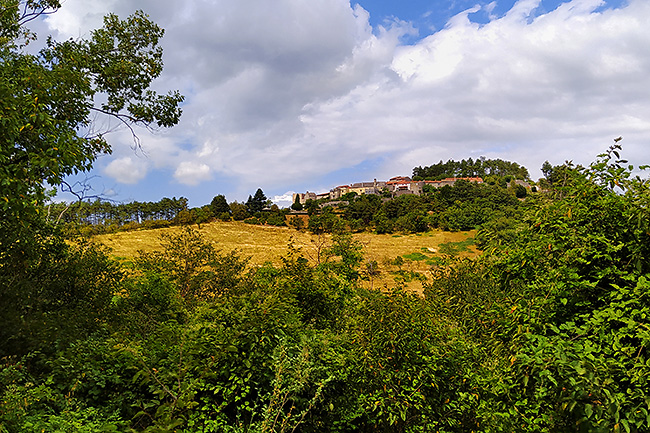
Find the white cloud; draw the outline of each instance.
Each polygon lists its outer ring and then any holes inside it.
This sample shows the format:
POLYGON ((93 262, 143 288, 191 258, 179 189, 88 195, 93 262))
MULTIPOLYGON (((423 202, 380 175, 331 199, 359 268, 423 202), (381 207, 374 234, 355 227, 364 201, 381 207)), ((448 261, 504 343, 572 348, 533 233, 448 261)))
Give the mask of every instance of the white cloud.
POLYGON ((206 164, 189 161, 184 161, 179 163, 173 176, 181 183, 194 186, 204 181, 210 180, 212 177, 210 167, 206 164))
POLYGON ((145 178, 147 171, 147 161, 136 160, 132 157, 125 157, 123 158, 115 159, 108 164, 104 170, 105 174, 115 179, 117 182, 127 184, 135 184, 145 178))
POLYGON ((282 208, 285 207, 290 207, 293 203, 293 197, 294 191, 288 191, 281 195, 276 195, 271 198, 272 202, 282 208))
MULTIPOLYGON (((648 159, 644 145, 650 138, 650 32, 645 31, 650 18, 650 2, 631 0, 626 8, 598 11, 602 0, 573 0, 541 15, 541 0, 519 0, 504 17, 494 16, 495 1, 483 7, 493 20, 481 26, 467 17, 476 7, 455 16, 445 28, 409 46, 401 45, 402 36, 416 32, 409 23, 395 21, 382 28, 370 28, 368 13, 359 6, 352 8, 347 0, 237 0, 190 0, 182 2, 143 0, 136 3, 165 29, 165 72, 157 84, 161 89, 178 88, 187 96, 181 123, 164 135, 142 138, 151 168, 173 170, 176 181, 192 186, 221 175, 236 179, 244 190, 259 186, 279 192, 313 178, 376 159, 386 161, 377 174, 408 174, 414 166, 432 164, 442 159, 484 156, 514 160, 527 166, 533 173, 546 158, 557 164, 566 159, 592 159, 621 134, 630 155, 648 159)), ((134 2, 123 0, 97 1, 67 0, 62 11, 52 16, 48 25, 68 35, 79 34, 96 15, 109 9, 124 16, 134 10, 134 2)), ((123 182, 138 182, 146 172, 121 169, 130 159, 114 145, 116 159, 107 166, 106 173, 123 182)))
MULTIPOLYGON (((535 18, 528 15, 540 2, 518 2, 508 15, 483 26, 468 22, 464 13, 454 19, 447 28, 424 39, 414 46, 398 48, 390 67, 402 79, 398 82, 386 78, 367 81, 348 94, 314 106, 304 119, 313 137, 345 137, 348 157, 357 161, 368 157, 375 151, 389 152, 391 146, 398 156, 392 160, 395 168, 433 163, 441 159, 469 157, 476 153, 518 161, 536 170, 539 161, 559 156, 563 159, 592 158, 610 143, 609 139, 632 129, 650 138, 650 98, 649 51, 650 35, 642 30, 642 23, 650 18, 650 6, 638 0, 625 9, 594 13, 590 12, 601 3, 597 1, 575 1, 564 5, 551 13, 535 18)), ((642 144, 633 141, 632 147, 638 149, 642 144)))

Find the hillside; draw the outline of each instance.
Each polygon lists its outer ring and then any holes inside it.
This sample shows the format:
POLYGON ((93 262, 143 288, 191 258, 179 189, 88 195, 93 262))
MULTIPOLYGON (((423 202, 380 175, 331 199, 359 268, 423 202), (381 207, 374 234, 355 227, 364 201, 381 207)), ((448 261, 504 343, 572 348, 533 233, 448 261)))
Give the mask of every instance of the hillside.
MULTIPOLYGON (((475 232, 447 232, 439 230, 434 230, 421 234, 387 235, 379 235, 368 232, 354 234, 354 239, 363 244, 364 263, 376 262, 379 275, 373 278, 373 287, 392 286, 398 278, 401 282, 406 275, 406 284, 409 289, 419 292, 423 289, 416 275, 409 273, 413 271, 424 277, 431 267, 443 263, 446 256, 473 257, 477 255, 477 251, 472 242, 475 232), (400 266, 399 261, 398 256, 404 261, 400 266)), ((244 256, 251 258, 250 265, 257 266, 269 261, 275 265, 281 264, 281 257, 288 253, 288 246, 291 242, 305 254, 314 264, 317 260, 318 246, 325 247, 330 243, 330 235, 326 234, 319 236, 285 227, 253 225, 240 222, 214 222, 201 225, 200 232, 219 249, 225 252, 237 250, 244 256)), ((110 248, 114 257, 126 261, 138 255, 138 251, 153 251, 159 248, 159 238, 162 233, 175 232, 182 230, 179 226, 170 228, 121 232, 97 236, 93 238, 110 248)))

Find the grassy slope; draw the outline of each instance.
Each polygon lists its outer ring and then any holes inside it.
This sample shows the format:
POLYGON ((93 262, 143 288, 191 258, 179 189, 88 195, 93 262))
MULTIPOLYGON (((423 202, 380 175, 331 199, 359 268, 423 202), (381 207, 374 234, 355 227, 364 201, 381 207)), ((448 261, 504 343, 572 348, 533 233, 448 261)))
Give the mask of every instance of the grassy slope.
MULTIPOLYGON (((364 261, 377 261, 380 274, 372 283, 375 288, 395 285, 395 274, 400 268, 392 263, 399 255, 405 259, 401 269, 405 271, 413 271, 423 275, 447 252, 459 256, 474 256, 478 254, 472 244, 463 250, 462 245, 471 244, 472 232, 449 233, 437 230, 422 234, 396 235, 378 235, 370 233, 360 233, 353 236, 364 245, 364 261)), ((245 256, 250 256, 252 266, 259 265, 269 261, 277 265, 281 263, 280 258, 287 253, 287 246, 292 241, 295 247, 301 249, 305 257, 315 262, 317 255, 318 245, 327 245, 329 236, 320 237, 285 227, 261 226, 245 224, 240 222, 214 222, 202 225, 200 231, 220 249, 225 251, 238 250, 245 256)), ((163 229, 131 231, 97 236, 95 239, 111 248, 115 257, 126 260, 136 256, 139 250, 150 251, 159 248, 159 236, 161 232, 180 229, 176 227, 163 229)), ((421 282, 416 281, 407 281, 407 287, 418 292, 422 290, 421 282)), ((370 281, 363 284, 370 285, 370 281)))

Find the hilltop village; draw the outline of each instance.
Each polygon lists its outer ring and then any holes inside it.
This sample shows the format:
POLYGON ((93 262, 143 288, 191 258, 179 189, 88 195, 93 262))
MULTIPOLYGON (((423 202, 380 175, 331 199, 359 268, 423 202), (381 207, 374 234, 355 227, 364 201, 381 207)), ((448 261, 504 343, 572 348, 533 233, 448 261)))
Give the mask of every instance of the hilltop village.
MULTIPOLYGON (((343 195, 350 193, 355 193, 358 195, 368 194, 381 195, 388 195, 391 197, 396 197, 409 194, 418 195, 422 194, 426 185, 435 188, 440 188, 446 186, 453 186, 458 180, 462 180, 482 184, 484 180, 480 177, 453 177, 440 180, 413 180, 409 177, 405 176, 397 176, 385 181, 360 182, 347 185, 338 186, 325 193, 317 194, 313 192, 297 193, 293 194, 292 199, 294 203, 298 200, 301 204, 305 204, 309 200, 313 200, 328 199, 333 201, 340 200, 343 195)), ((531 188, 528 184, 522 181, 516 181, 522 183, 524 187, 531 188)))

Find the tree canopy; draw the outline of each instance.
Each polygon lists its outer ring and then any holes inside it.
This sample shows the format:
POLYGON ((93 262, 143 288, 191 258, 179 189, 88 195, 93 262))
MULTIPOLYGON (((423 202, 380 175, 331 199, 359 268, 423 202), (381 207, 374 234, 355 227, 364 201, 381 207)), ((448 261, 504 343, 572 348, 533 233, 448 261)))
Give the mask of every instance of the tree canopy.
POLYGON ((254 214, 260 212, 263 210, 267 203, 267 198, 263 192, 261 188, 258 188, 254 195, 249 197, 246 203, 249 213, 254 214))
POLYGON ((521 180, 525 180, 529 178, 529 174, 527 169, 515 162, 506 161, 499 159, 486 159, 483 157, 475 160, 470 158, 459 161, 449 160, 447 162, 439 161, 439 163, 424 167, 418 166, 413 169, 413 177, 417 180, 438 180, 450 177, 485 177, 490 175, 503 176, 509 175, 521 180))
POLYGON ((231 211, 230 207, 224 195, 221 194, 214 197, 210 205, 213 213, 216 215, 227 213, 229 214, 231 211))
POLYGON ((58 42, 50 37, 37 55, 25 51, 25 42, 36 37, 25 28, 26 23, 44 14, 55 13, 61 2, 53 0, 25 0, 21 1, 2 1, 0 12, 0 123, 0 219, 16 221, 35 211, 45 198, 48 187, 60 185, 67 176, 89 170, 98 155, 112 152, 106 137, 107 131, 99 129, 94 118, 106 116, 130 129, 136 141, 134 126, 155 127, 169 127, 177 123, 181 114, 180 104, 184 98, 176 91, 161 96, 149 88, 163 70, 162 50, 158 43, 165 32, 140 11, 123 20, 112 14, 105 17, 103 27, 92 32, 89 39, 58 42))
POLYGON ((114 291, 121 274, 98 249, 80 242, 73 248, 62 241, 55 228, 47 223, 42 206, 54 187, 62 185, 68 176, 89 170, 98 156, 112 152, 103 124, 117 123, 129 129, 137 143, 134 127, 170 127, 179 121, 183 97, 176 91, 161 96, 151 89, 151 84, 162 72, 162 50, 158 44, 164 32, 141 11, 123 20, 112 14, 105 18, 103 27, 92 32, 88 39, 57 41, 50 37, 36 54, 28 52, 25 45, 37 37, 26 26, 29 22, 59 9, 59 0, 0 0, 0 297, 3 301, 0 313, 1 342, 0 353, 9 347, 18 347, 20 352, 30 350, 29 339, 48 339, 58 334, 80 337, 100 323, 96 320, 114 291), (97 121, 103 117, 111 118, 111 122, 97 121))

